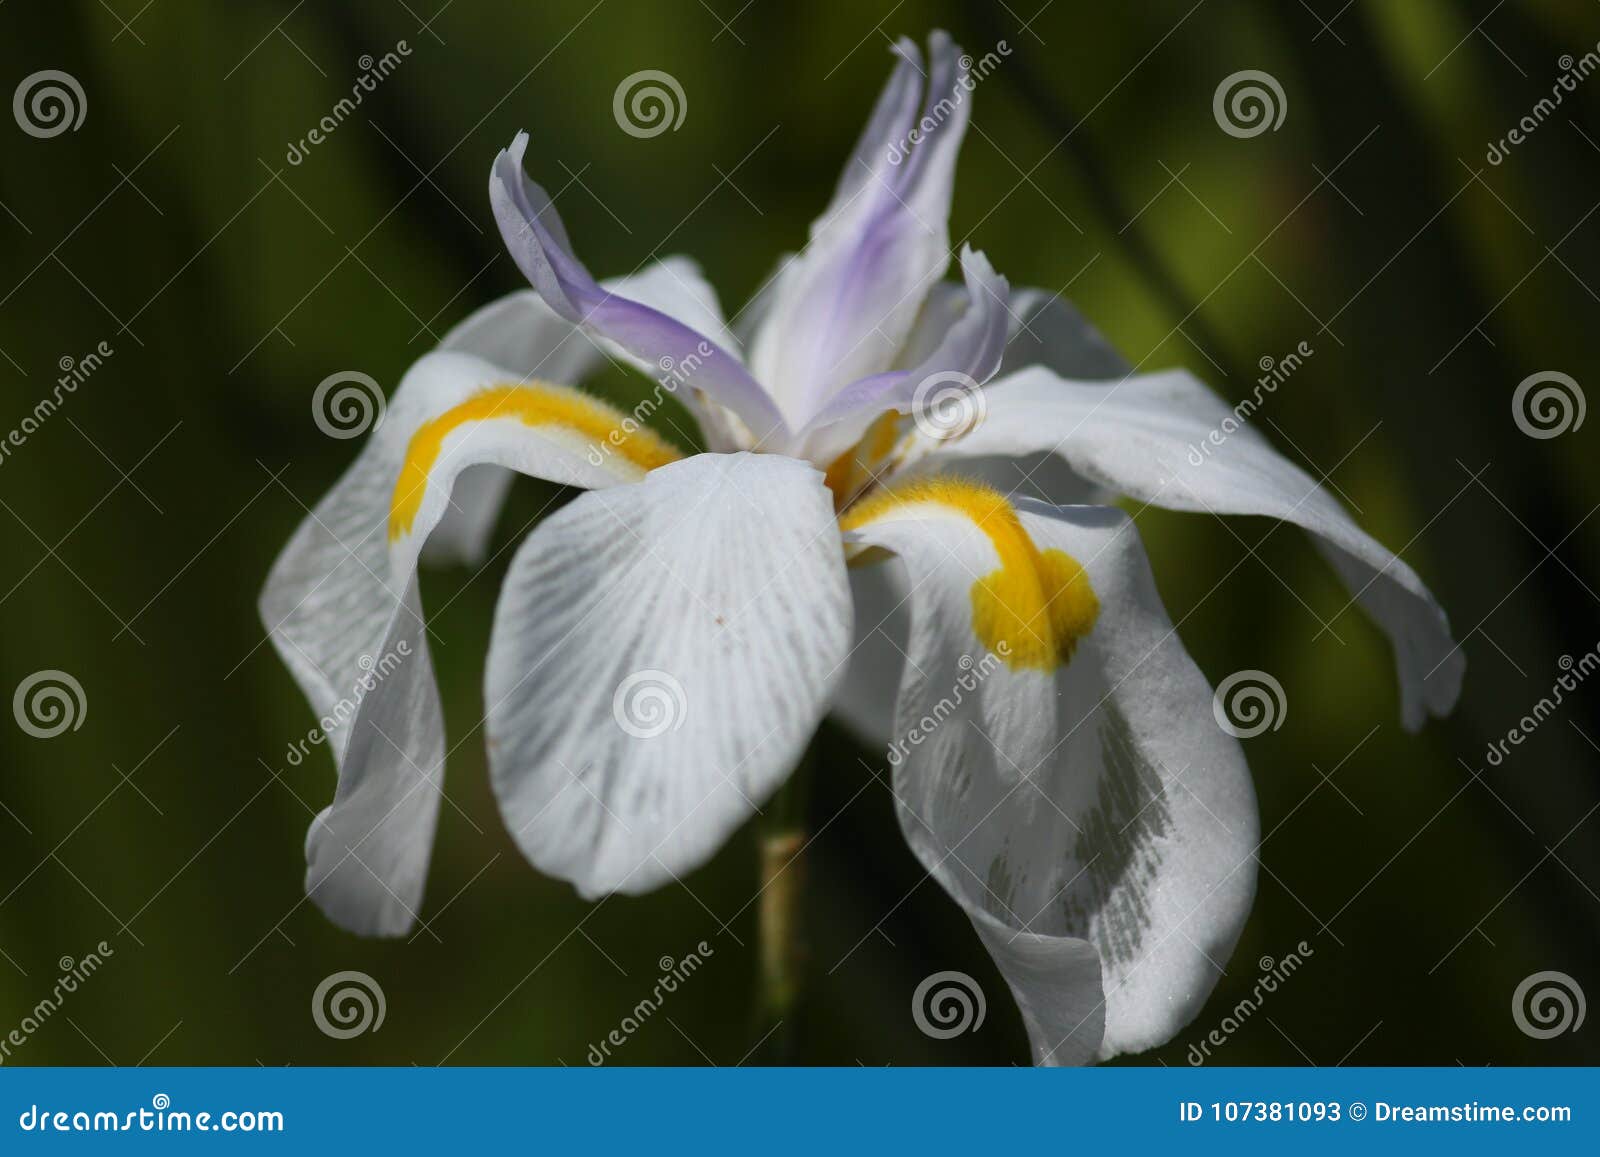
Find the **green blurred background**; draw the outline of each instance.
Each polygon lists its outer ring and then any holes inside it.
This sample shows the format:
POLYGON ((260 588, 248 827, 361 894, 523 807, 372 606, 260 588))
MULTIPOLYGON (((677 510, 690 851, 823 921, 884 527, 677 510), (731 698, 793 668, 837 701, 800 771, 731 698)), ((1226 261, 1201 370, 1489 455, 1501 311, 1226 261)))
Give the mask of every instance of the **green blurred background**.
MULTIPOLYGON (((751 1049, 757 867, 751 831, 681 887, 592 906, 525 865, 497 818, 478 741, 451 756, 422 931, 396 943, 353 939, 301 900, 303 831, 334 788, 326 750, 294 768, 284 752, 315 721, 261 633, 253 602, 274 553, 357 451, 312 424, 311 389, 335 370, 367 371, 389 388, 451 323, 521 282, 492 225, 484 185, 493 153, 527 127, 530 172, 551 189, 590 268, 611 276, 673 251, 698 257, 732 313, 818 213, 889 66, 886 37, 946 27, 977 56, 1005 40, 1013 52, 978 90, 952 220, 1016 284, 1063 290, 1136 362, 1189 366, 1232 401, 1248 395, 1260 362, 1308 341, 1314 352, 1257 420, 1272 442, 1359 505, 1361 523, 1418 569, 1448 610, 1470 663, 1454 717, 1405 735, 1387 646, 1298 531, 1149 510, 1138 518, 1168 607, 1212 682, 1242 667, 1273 671, 1289 695, 1285 725, 1246 744, 1267 833, 1254 915, 1207 1010, 1169 1046, 1134 1062, 1177 1064, 1277 960, 1305 939, 1315 954, 1214 1056, 1214 1063, 1564 1063, 1600 1059, 1600 1025, 1540 1041, 1515 1027, 1511 992, 1530 973, 1558 969, 1600 996, 1600 687, 1585 686, 1498 768, 1483 754, 1600 635, 1597 421, 1550 441, 1523 437, 1511 419, 1511 391, 1531 372, 1560 369, 1589 386, 1600 342, 1600 78, 1586 81, 1498 167, 1484 155, 1600 37, 1600 6, 1555 0, 1080 3, 851 3, 359 0, 336 4, 12 1, 0 9, 0 81, 60 68, 81 82, 88 114, 78 131, 40 140, 3 124, 0 427, 13 428, 74 360, 106 341, 115 352, 44 427, 0 463, 0 691, 47 667, 72 672, 88 697, 81 728, 46 741, 0 726, 0 1034, 50 992, 59 960, 107 940, 115 956, 6 1063, 580 1063, 654 984, 658 960, 708 941, 715 955, 621 1050, 617 1063, 738 1063, 751 1049), (318 981, 341 968, 371 973, 388 997, 382 1030, 342 1042, 319 1033, 307 1007, 318 981), (682 128, 645 141, 618 130, 611 95, 625 75, 666 69, 688 96, 682 128), (1213 120, 1213 90, 1242 68, 1270 71, 1288 101, 1279 130, 1237 140, 1213 120), (378 57, 404 39, 412 54, 297 167, 284 155, 378 57)), ((812 800, 810 992, 800 1031, 802 1060, 843 1064, 1025 1063, 1021 1022, 968 923, 911 858, 894 823, 881 763, 827 730, 812 800), (917 981, 942 968, 971 972, 990 996, 982 1030, 946 1042, 923 1037, 909 1014, 917 981)), ((481 572, 430 572, 423 583, 451 736, 476 723, 490 614, 509 550, 481 572)), ((549 491, 522 481, 494 542, 511 548, 549 491)), ((624 402, 644 387, 617 372, 595 388, 624 402)))

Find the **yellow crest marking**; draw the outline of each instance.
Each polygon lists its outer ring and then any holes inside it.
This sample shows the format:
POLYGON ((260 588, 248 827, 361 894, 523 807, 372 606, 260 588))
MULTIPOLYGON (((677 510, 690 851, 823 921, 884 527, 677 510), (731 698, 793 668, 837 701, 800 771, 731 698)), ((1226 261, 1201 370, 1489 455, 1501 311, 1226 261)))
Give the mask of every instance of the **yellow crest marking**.
POLYGON ((1078 642, 1091 632, 1101 608, 1083 566, 1073 556, 1056 549, 1040 551, 1026 532, 1012 504, 1002 494, 986 485, 962 479, 936 478, 871 495, 840 518, 841 531, 856 530, 909 507, 929 504, 968 519, 990 539, 1002 566, 974 583, 970 592, 974 630, 981 642, 1013 669, 1053 670, 1069 662, 1078 642))
POLYGON ((514 420, 530 427, 555 427, 591 442, 596 451, 608 457, 613 455, 638 469, 640 475, 682 457, 669 443, 617 410, 577 390, 544 382, 525 385, 493 385, 424 423, 411 437, 391 499, 389 534, 391 542, 409 533, 426 492, 430 475, 448 435, 464 425, 491 420, 514 420))

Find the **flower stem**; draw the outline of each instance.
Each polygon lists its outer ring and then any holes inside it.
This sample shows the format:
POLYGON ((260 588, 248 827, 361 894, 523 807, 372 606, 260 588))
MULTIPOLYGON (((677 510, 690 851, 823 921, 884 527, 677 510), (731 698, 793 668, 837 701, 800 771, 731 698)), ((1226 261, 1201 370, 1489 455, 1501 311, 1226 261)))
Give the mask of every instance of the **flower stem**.
POLYGON ((761 891, 758 906, 759 938, 759 990, 756 1017, 757 1055, 768 1065, 794 1064, 798 1059, 806 947, 804 922, 805 868, 802 853, 807 840, 804 799, 810 762, 808 757, 770 804, 761 826, 759 845, 761 891))

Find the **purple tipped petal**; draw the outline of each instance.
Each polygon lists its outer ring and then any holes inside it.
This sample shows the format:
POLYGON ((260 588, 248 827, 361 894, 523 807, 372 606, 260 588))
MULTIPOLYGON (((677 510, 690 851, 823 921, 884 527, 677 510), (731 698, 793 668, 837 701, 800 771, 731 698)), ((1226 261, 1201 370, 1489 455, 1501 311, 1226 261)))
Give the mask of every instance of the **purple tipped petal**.
POLYGON ((786 433, 777 406, 735 356, 703 334, 653 308, 604 289, 573 254, 563 225, 546 191, 525 177, 522 161, 529 137, 523 132, 496 157, 489 184, 490 200, 503 238, 514 260, 541 297, 562 317, 647 362, 677 367, 684 383, 733 409, 759 438, 786 433))
POLYGON ((751 368, 770 390, 793 427, 805 423, 845 384, 880 373, 893 364, 927 294, 943 274, 949 259, 948 219, 956 157, 970 114, 970 95, 958 48, 941 32, 930 39, 926 87, 922 82, 922 63, 914 45, 904 40, 894 48, 900 59, 840 179, 831 204, 813 225, 806 249, 786 264, 775 286, 769 310, 751 349, 751 368))

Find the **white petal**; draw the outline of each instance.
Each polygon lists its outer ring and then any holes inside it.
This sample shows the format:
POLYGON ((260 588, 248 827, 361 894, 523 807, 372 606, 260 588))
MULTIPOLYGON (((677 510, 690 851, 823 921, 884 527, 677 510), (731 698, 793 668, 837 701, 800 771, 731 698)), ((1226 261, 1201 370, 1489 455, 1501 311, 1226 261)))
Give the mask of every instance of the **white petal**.
POLYGON ((497 608, 486 678, 487 727, 493 785, 511 833, 535 867, 573 882, 584 896, 647 891, 703 863, 789 775, 824 712, 843 667, 850 633, 848 591, 830 494, 810 466, 774 455, 706 454, 657 470, 640 484, 581 496, 532 532, 511 565, 497 608))
POLYGON ((1360 529, 1328 491, 1282 455, 1187 371, 1169 371, 1108 383, 1068 381, 1037 367, 999 380, 986 387, 987 418, 967 436, 940 446, 926 463, 948 462, 971 455, 1017 454, 1044 451, 1060 454, 1083 478, 1161 508, 1229 514, 1260 514, 1294 523, 1322 539, 1319 546, 1357 598, 1389 636, 1395 648, 1404 726, 1415 731, 1429 715, 1446 715, 1458 698, 1465 658, 1452 640, 1444 613, 1413 569, 1360 529))
POLYGON ((444 730, 414 575, 399 608, 390 617, 384 637, 373 649, 365 675, 373 681, 369 690, 353 685, 345 701, 356 705, 354 717, 338 731, 339 775, 334 801, 314 818, 306 836, 306 893, 335 923, 357 933, 390 936, 404 935, 418 918, 442 789, 444 730))
POLYGON ((1011 330, 1000 373, 1007 374, 1033 366, 1043 366, 1066 378, 1082 380, 1122 379, 1132 371, 1132 366, 1070 301, 1042 290, 1030 288, 1012 292, 1010 305, 1013 315, 1011 330))
MULTIPOLYGON (((318 817, 307 837, 308 893, 332 918, 354 931, 396 935, 408 928, 420 901, 437 808, 444 732, 413 575, 419 550, 446 510, 455 476, 487 461, 558 481, 597 486, 638 479, 644 471, 623 452, 597 453, 591 432, 527 423, 506 410, 501 415, 453 424, 426 472, 401 485, 415 436, 427 425, 449 422, 496 383, 516 383, 516 376, 466 354, 443 352, 426 355, 409 371, 357 460, 296 531, 272 568, 260 598, 259 612, 275 646, 307 696, 340 769, 335 803, 318 817), (391 536, 397 500, 418 499, 407 532, 391 536)), ((590 405, 595 415, 621 416, 570 391, 524 386, 530 396, 548 396, 566 406, 590 405)))
MULTIPOLYGON (((1043 366, 1066 378, 1081 380, 1123 379, 1133 367, 1070 301, 1034 287, 1010 290, 1007 313, 1007 338, 998 373, 1004 376, 1032 366, 1043 366)), ((898 367, 913 367, 927 360, 948 332, 966 312, 971 296, 964 283, 942 282, 931 290, 897 360, 898 367)))
MULTIPOLYGON (((1213 721, 1211 689, 1182 647, 1161 605, 1138 537, 1126 515, 1108 508, 1018 503, 1016 520, 1039 552, 1062 551, 1082 567, 1099 609, 1063 667, 1015 665, 974 629, 975 585, 1006 565, 989 532, 931 490, 932 499, 885 507, 845 541, 880 546, 900 556, 911 586, 912 626, 891 757, 901 827, 918 858, 971 915, 1019 1000, 1038 1063, 1066 1063, 1152 1047, 1168 1039, 1200 1010, 1243 925, 1254 890, 1257 821, 1253 792, 1238 743, 1213 721), (1087 967, 1083 941, 1099 955, 1099 971, 1087 967)), ((1011 508, 990 491, 994 519, 1011 508)))

